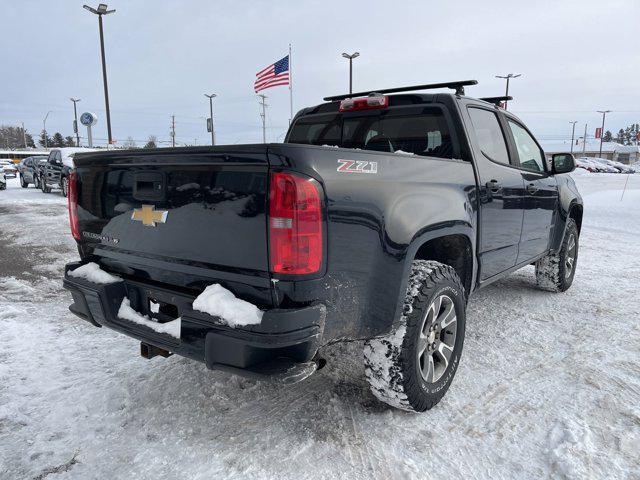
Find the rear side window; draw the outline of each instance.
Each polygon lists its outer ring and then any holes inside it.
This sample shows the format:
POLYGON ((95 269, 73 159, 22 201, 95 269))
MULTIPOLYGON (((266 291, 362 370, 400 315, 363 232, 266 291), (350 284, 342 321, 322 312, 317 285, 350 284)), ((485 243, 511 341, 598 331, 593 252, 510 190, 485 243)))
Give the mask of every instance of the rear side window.
POLYGON ((508 152, 505 138, 497 117, 495 113, 484 109, 470 107, 468 110, 471 118, 478 143, 483 154, 492 161, 508 165, 510 164, 508 152))
POLYGON ((360 116, 326 115, 314 115, 302 118, 295 123, 290 132, 287 142, 320 145, 328 145, 393 153, 398 151, 425 156, 434 156, 444 158, 453 158, 457 150, 454 146, 448 124, 442 110, 437 108, 425 109, 421 114, 403 115, 387 112, 376 115, 369 114, 360 116))

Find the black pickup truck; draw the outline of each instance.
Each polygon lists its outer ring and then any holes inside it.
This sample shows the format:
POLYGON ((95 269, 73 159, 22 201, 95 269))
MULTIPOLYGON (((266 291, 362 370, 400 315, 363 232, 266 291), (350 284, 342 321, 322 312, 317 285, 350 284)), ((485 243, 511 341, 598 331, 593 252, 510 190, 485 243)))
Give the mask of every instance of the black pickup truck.
POLYGON ((540 288, 562 292, 571 286, 576 268, 583 203, 569 172, 576 167, 571 154, 561 154, 548 159, 534 137, 518 118, 498 106, 502 98, 477 99, 464 95, 464 88, 475 80, 374 91, 324 98, 327 102, 298 112, 282 144, 269 144, 98 152, 77 155, 68 190, 71 226, 82 260, 65 266, 64 286, 73 294, 72 312, 94 325, 112 328, 140 340, 143 356, 180 354, 206 363, 209 368, 285 381, 302 380, 322 365, 321 347, 340 341, 364 340, 365 373, 374 394, 381 400, 399 408, 421 412, 434 406, 446 392, 458 367, 463 345, 467 299, 475 290, 533 263, 540 288), (114 281, 79 275, 81 267, 96 269, 114 281), (257 321, 237 319, 248 305, 260 313, 257 321), (415 93, 435 88, 451 88, 455 93, 415 93), (241 302, 237 309, 226 300, 241 302))

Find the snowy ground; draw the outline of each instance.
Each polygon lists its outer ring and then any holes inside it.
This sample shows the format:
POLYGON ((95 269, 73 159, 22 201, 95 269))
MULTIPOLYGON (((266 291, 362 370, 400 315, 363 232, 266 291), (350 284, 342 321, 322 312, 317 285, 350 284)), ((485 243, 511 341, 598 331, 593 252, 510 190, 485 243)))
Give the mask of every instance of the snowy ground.
POLYGON ((390 478, 640 478, 640 256, 640 175, 632 176, 623 202, 620 197, 625 175, 574 174, 586 202, 579 263, 573 287, 563 295, 537 291, 531 267, 479 292, 470 299, 465 349, 456 379, 442 403, 426 414, 412 414, 387 408, 372 396, 362 378, 359 344, 327 350, 328 366, 305 381, 286 388, 205 370, 204 365, 176 356, 148 361, 138 356, 138 342, 105 329, 97 329, 68 313, 69 297, 59 282, 63 263, 78 257, 69 233, 65 200, 57 193, 46 195, 32 188, 23 191, 13 179, 0 198, 0 479, 143 479, 390 478))

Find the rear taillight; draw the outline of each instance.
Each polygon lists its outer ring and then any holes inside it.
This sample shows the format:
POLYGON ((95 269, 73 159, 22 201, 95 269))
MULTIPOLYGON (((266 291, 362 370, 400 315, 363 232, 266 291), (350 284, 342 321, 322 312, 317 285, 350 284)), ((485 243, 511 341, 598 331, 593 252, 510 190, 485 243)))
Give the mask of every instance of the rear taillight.
POLYGON ((313 179, 296 174, 280 172, 273 172, 270 179, 269 216, 270 256, 270 268, 273 273, 282 274, 300 275, 316 273, 321 269, 323 255, 322 212, 320 193, 313 179))
POLYGON ((69 216, 71 231, 72 235, 75 240, 80 240, 80 236, 77 212, 77 197, 76 176, 76 172, 72 171, 69 175, 68 180, 68 202, 69 216))
POLYGON ((373 94, 368 97, 342 100, 338 111, 343 112, 364 110, 386 108, 388 105, 388 97, 383 95, 377 95, 373 94))

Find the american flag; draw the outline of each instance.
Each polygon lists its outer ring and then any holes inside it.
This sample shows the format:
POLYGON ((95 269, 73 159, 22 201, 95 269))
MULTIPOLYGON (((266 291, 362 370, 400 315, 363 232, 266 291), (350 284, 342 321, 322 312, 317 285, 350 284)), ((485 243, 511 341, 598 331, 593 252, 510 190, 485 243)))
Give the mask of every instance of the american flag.
POLYGON ((254 89, 256 93, 268 88, 283 85, 289 85, 289 54, 283 58, 263 69, 256 74, 256 79, 254 83, 254 89))

